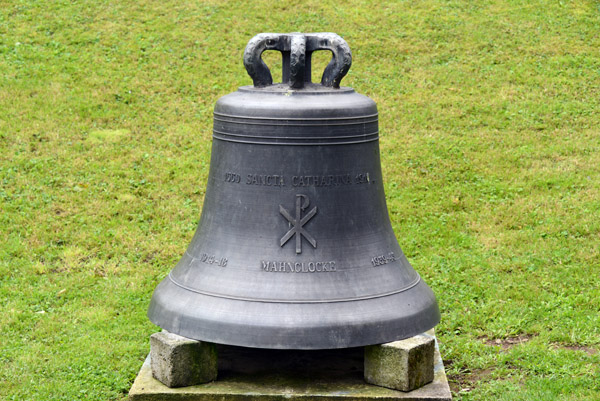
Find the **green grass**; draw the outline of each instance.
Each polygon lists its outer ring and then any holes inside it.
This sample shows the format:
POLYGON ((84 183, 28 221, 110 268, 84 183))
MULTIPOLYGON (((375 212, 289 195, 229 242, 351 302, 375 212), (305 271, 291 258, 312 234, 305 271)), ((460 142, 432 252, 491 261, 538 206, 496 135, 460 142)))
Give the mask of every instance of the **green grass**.
POLYGON ((596 1, 448 1, 374 2, 184 2, 0 1, 0 400, 123 400, 149 348, 148 336, 157 330, 144 316, 153 288, 175 264, 192 237, 200 215, 211 145, 212 106, 219 97, 250 83, 240 60, 247 41, 258 32, 333 31, 345 38, 353 51, 354 65, 343 82, 377 101, 380 113, 382 161, 390 215, 397 237, 410 261, 436 292, 443 316, 437 331, 456 400, 600 400, 600 4, 596 1))

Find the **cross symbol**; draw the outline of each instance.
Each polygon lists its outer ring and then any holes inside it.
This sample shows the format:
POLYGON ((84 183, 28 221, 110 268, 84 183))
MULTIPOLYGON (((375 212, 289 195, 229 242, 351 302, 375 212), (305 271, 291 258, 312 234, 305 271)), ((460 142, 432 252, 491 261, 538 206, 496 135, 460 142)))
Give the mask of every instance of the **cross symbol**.
POLYGON ((317 242, 311 235, 307 233, 303 227, 317 212, 317 207, 313 207, 303 218, 301 215, 304 210, 308 208, 310 202, 307 196, 302 194, 296 194, 296 203, 295 218, 280 204, 280 213, 287 219, 291 226, 290 230, 281 238, 280 243, 281 248, 287 241, 296 234, 296 253, 301 254, 301 241, 303 235, 309 243, 315 248, 317 247, 317 242))

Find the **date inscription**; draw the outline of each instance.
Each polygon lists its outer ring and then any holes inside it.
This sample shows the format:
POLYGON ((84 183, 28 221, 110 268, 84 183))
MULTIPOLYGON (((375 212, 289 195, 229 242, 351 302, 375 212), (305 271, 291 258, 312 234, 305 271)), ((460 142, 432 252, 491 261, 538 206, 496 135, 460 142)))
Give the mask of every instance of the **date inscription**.
POLYGON ((225 173, 225 180, 226 182, 235 183, 240 183, 241 181, 241 177, 239 174, 230 172, 226 172, 228 173, 225 173))
POLYGON ((228 259, 224 257, 219 258, 214 255, 209 255, 203 252, 200 256, 200 261, 207 264, 221 266, 219 267, 224 267, 228 264, 228 259))
POLYGON ((397 259, 394 253, 390 252, 386 255, 379 255, 372 257, 371 262, 374 267, 375 267, 387 264, 392 262, 396 260, 397 259))

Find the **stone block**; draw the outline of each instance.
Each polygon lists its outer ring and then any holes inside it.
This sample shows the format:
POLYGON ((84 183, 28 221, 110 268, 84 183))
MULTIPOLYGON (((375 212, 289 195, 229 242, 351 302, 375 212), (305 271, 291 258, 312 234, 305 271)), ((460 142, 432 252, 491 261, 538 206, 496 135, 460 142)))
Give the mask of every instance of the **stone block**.
POLYGON ((215 344, 190 339, 165 331, 153 334, 150 338, 151 347, 150 354, 152 374, 158 380, 165 385, 172 388, 190 386, 213 381, 217 379, 217 350, 215 344))
POLYGON ((425 333, 408 339, 382 344, 365 347, 364 368, 364 378, 366 382, 380 386, 407 392, 421 387, 433 381, 434 375, 435 335, 425 333))
POLYGON ((226 400, 245 401, 267 400, 306 401, 448 401, 452 399, 442 360, 437 347, 435 353, 435 374, 433 382, 409 392, 399 391, 366 383, 363 377, 363 348, 340 350, 302 351, 269 350, 217 345, 221 376, 218 380, 200 385, 177 388, 169 388, 152 376, 150 355, 144 363, 130 391, 128 401, 222 401, 226 400))

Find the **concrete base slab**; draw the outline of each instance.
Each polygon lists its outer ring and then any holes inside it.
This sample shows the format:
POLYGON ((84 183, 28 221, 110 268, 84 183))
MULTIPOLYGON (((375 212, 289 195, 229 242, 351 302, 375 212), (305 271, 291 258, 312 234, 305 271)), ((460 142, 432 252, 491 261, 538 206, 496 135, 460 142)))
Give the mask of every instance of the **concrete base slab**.
POLYGON ((382 401, 400 400, 405 401, 451 401, 451 394, 440 354, 436 344, 434 381, 408 393, 368 384, 363 380, 363 347, 337 350, 301 351, 256 349, 218 345, 219 364, 217 381, 194 386, 179 388, 169 388, 153 378, 149 358, 144 363, 129 393, 129 401, 257 401, 261 400, 270 401, 280 400, 359 401, 377 400, 382 401))

